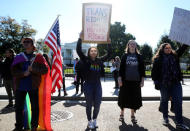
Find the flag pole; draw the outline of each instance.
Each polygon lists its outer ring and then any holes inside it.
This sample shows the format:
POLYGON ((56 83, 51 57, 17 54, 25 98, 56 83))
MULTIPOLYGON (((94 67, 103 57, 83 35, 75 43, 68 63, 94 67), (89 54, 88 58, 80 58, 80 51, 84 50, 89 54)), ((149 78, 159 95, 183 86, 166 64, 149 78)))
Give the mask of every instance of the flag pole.
POLYGON ((50 31, 55 24, 57 20, 59 17, 60 16, 62 15, 57 15, 57 17, 54 22, 50 29, 49 30, 46 36, 43 41, 44 44, 45 40, 47 37, 50 31))

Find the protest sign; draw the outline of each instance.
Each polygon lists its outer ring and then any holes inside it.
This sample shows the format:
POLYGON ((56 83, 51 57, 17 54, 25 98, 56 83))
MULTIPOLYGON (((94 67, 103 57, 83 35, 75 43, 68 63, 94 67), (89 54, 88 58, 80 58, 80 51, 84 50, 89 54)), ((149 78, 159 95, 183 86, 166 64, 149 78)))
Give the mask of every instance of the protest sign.
POLYGON ((170 39, 181 43, 184 44, 190 45, 190 11, 179 8, 176 7, 174 11, 173 18, 170 31, 169 36, 170 39))
POLYGON ((84 3, 83 6, 83 18, 82 23, 83 33, 83 42, 92 43, 99 43, 97 44, 104 43, 108 43, 109 38, 110 26, 111 14, 111 10, 112 6, 110 4, 96 3, 84 3))

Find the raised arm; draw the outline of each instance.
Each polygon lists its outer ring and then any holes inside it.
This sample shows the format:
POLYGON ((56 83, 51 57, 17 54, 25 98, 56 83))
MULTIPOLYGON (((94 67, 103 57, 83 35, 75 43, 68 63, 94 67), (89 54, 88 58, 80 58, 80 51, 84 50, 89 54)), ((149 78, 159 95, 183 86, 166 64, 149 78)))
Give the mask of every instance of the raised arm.
POLYGON ((82 40, 83 39, 79 38, 77 44, 76 50, 78 55, 82 61, 86 61, 87 57, 83 54, 81 46, 82 42, 82 40))
POLYGON ((179 48, 176 52, 179 58, 180 57, 184 54, 185 51, 188 47, 189 46, 184 44, 180 47, 179 48))
POLYGON ((108 44, 107 48, 108 47, 107 53, 103 56, 99 57, 101 60, 102 61, 106 61, 110 56, 112 51, 111 46, 111 44, 108 44))

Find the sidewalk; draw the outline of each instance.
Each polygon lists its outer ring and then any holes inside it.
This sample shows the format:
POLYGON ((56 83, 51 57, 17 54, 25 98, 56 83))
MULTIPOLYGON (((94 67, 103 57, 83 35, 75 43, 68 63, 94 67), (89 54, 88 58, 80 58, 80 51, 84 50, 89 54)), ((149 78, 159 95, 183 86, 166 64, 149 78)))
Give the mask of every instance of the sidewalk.
MULTIPOLYGON (((75 86, 71 84, 73 81, 73 79, 71 78, 67 78, 66 81, 66 88, 68 95, 67 97, 63 97, 63 89, 61 92, 61 97, 57 97, 58 93, 59 92, 55 92, 53 95, 52 99, 55 100, 84 100, 84 94, 80 94, 76 95, 75 93, 76 91, 75 86)), ((119 90, 118 89, 114 89, 115 84, 113 79, 107 78, 105 82, 104 81, 102 78, 101 85, 102 83, 103 96, 103 100, 112 101, 116 101, 117 99, 118 94, 119 90)), ((144 85, 144 86, 142 89, 142 94, 143 100, 159 100, 160 98, 160 91, 156 90, 155 90, 153 82, 151 79, 146 79, 144 85)), ((185 85, 182 85, 183 89, 183 99, 186 100, 190 100, 190 79, 185 79, 185 85)), ((0 99, 6 99, 8 98, 4 87, 1 87, 0 90, 0 99)), ((79 88, 79 94, 80 92, 80 86, 79 88)))
MULTIPOLYGON (((125 111, 125 123, 122 124, 122 123, 118 121, 120 110, 116 102, 102 102, 100 112, 97 120, 99 127, 96 131, 171 131, 169 130, 175 131, 174 117, 174 113, 169 112, 170 127, 166 127, 162 125, 162 115, 158 110, 159 102, 151 101, 153 102, 143 102, 143 107, 139 110, 137 111, 136 116, 136 117, 138 121, 138 125, 133 126, 130 120, 130 111, 128 110, 125 111)), ((58 111, 64 112, 65 111, 69 112, 73 115, 70 119, 62 121, 52 122, 52 127, 54 131, 85 131, 86 129, 87 124, 87 120, 85 112, 85 104, 86 103, 77 101, 73 102, 67 101, 52 101, 51 111, 52 113, 58 111)), ((0 113, 0 130, 3 131, 10 131, 14 128, 15 118, 15 114, 13 111, 9 111, 11 112, 0 113)), ((184 123, 190 127, 190 102, 183 102, 183 109, 184 123)), ((0 110, 8 104, 7 100, 1 100, 0 103, 0 110)), ((58 115, 57 118, 59 117, 58 115)))

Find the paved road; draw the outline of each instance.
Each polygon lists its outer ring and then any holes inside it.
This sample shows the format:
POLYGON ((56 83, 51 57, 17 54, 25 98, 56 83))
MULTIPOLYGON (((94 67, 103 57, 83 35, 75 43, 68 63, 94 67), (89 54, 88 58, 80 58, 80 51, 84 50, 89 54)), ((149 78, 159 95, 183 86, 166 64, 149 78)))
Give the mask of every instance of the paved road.
MULTIPOLYGON (((130 111, 126 109, 125 116, 125 123, 122 124, 122 123, 118 121, 119 115, 120 110, 116 102, 103 102, 101 106, 100 113, 97 120, 98 122, 99 127, 96 131, 171 131, 171 130, 175 131, 174 117, 174 113, 169 112, 170 127, 166 127, 162 125, 162 115, 159 111, 158 113, 158 108, 159 102, 150 101, 152 102, 143 102, 143 107, 139 110, 137 111, 136 116, 139 125, 133 126, 130 120, 130 111)), ((67 112, 65 111, 72 113, 73 115, 70 119, 62 121, 52 123, 52 127, 54 131, 85 131, 86 129, 87 124, 87 120, 85 112, 85 104, 86 103, 77 101, 78 102, 62 101, 52 101, 52 112, 58 111, 67 112)), ((0 131, 10 131, 14 128, 15 118, 15 114, 13 110, 8 112, 4 111, 4 113, 0 113, 0 131)), ((185 124, 189 126, 190 128, 190 102, 184 102, 183 105, 183 111, 185 124)), ((2 110, 8 103, 8 101, 2 101, 1 99, 0 104, 0 110, 2 110)))

